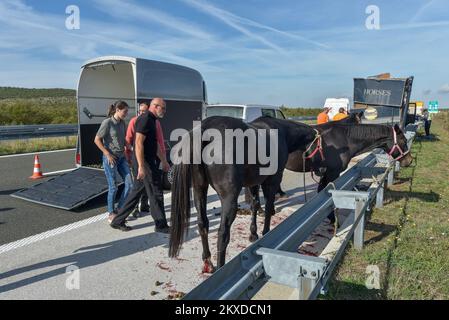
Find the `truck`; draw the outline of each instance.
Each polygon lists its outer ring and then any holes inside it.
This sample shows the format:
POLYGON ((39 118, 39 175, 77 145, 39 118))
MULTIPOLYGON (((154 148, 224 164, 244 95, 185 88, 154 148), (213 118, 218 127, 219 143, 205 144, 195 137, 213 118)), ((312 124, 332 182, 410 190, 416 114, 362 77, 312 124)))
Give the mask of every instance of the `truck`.
POLYGON ((355 112, 364 111, 364 115, 362 121, 364 123, 370 123, 387 124, 392 125, 398 123, 403 130, 408 123, 414 122, 408 111, 414 76, 403 78, 393 78, 387 73, 381 75, 364 78, 354 78, 354 102, 350 112, 355 112))
POLYGON ((327 98, 325 101, 323 108, 325 107, 330 108, 330 110, 328 114, 330 120, 332 120, 334 116, 338 113, 340 108, 344 108, 345 112, 349 113, 350 107, 350 103, 348 98, 327 98))

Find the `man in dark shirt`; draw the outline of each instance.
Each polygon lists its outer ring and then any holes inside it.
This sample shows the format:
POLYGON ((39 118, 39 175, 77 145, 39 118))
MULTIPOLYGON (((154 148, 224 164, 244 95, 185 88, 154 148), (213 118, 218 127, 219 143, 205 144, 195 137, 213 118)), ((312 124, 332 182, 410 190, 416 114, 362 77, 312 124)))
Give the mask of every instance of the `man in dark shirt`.
POLYGON ((165 116, 166 106, 165 101, 161 98, 154 98, 151 102, 150 107, 148 112, 144 113, 137 118, 135 125, 136 134, 133 161, 132 159, 134 169, 137 174, 136 180, 124 204, 112 222, 111 227, 124 231, 128 231, 133 229, 125 224, 126 219, 135 207, 139 200, 142 190, 145 189, 150 201, 150 212, 155 222, 155 226, 156 232, 168 233, 169 229, 166 218, 163 197, 162 178, 157 165, 157 156, 161 161, 163 170, 167 172, 170 167, 166 159, 166 155, 162 152, 158 144, 156 132, 156 120, 165 116))

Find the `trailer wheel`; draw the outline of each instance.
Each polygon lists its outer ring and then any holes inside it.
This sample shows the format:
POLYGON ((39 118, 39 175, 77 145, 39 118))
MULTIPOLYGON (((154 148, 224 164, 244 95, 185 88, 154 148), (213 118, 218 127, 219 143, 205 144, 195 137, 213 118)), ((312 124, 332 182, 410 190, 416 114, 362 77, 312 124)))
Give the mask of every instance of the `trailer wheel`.
POLYGON ((163 173, 163 188, 166 190, 171 190, 171 184, 173 180, 173 172, 172 168, 174 167, 171 167, 169 171, 163 173))

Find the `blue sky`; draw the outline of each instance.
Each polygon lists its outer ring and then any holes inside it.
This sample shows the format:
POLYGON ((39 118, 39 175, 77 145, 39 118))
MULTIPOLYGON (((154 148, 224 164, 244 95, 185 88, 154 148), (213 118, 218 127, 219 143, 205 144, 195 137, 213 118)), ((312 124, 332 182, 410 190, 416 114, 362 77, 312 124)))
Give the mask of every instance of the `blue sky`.
POLYGON ((208 86, 209 102, 284 104, 290 106, 322 106, 326 97, 351 97, 353 93, 353 78, 388 72, 397 77, 415 76, 412 98, 420 100, 440 100, 440 106, 449 106, 449 6, 446 0, 371 0, 367 1, 359 0, 282 0, 278 1, 258 0, 233 1, 217 0, 133 0, 47 1, 1 0, 0 6, 0 86, 76 88, 80 67, 85 60, 104 55, 126 55, 187 65, 201 72, 208 86), (65 28, 66 8, 71 4, 80 8, 80 30, 69 30, 65 28), (364 26, 368 15, 365 11, 368 5, 377 5, 380 11, 380 30, 369 30, 364 26))

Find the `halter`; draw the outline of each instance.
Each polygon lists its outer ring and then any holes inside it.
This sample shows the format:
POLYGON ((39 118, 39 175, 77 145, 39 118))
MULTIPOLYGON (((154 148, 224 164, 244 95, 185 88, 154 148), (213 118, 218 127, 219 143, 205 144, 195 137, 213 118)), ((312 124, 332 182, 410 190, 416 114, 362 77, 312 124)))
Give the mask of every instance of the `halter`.
POLYGON ((323 162, 325 160, 322 147, 322 138, 318 130, 314 129, 316 133, 315 138, 312 142, 304 152, 303 155, 305 155, 312 147, 315 142, 317 142, 316 146, 312 153, 306 157, 303 158, 306 159, 310 159, 318 152, 320 153, 321 159, 323 162))
POLYGON ((391 157, 396 161, 402 158, 410 152, 410 150, 408 150, 405 152, 403 152, 402 148, 398 145, 397 140, 397 136, 396 132, 394 128, 392 128, 393 132, 394 145, 393 146, 388 153, 389 156, 391 157), (396 149, 400 152, 400 155, 394 159, 392 155, 393 153, 396 149))

